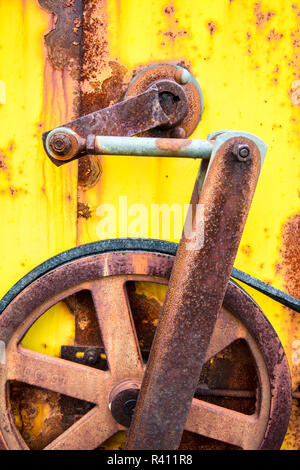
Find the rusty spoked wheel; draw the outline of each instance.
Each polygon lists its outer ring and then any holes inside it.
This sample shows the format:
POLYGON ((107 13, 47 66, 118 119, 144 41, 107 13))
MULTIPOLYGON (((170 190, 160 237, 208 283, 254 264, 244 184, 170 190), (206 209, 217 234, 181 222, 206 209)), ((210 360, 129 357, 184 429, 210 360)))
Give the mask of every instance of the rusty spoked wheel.
MULTIPOLYGON (((126 283, 142 281, 167 285, 176 252, 176 244, 150 240, 111 240, 77 247, 53 258, 34 270, 9 291, 0 304, 2 311, 0 318, 0 340, 6 344, 6 359, 0 366, 0 423, 2 448, 13 449, 28 449, 12 417, 8 388, 11 381, 22 382, 92 403, 94 407, 46 447, 46 449, 95 449, 120 430, 127 430, 121 415, 125 408, 131 408, 144 373, 145 366, 126 289, 126 283), (93 299, 107 359, 108 370, 102 370, 28 350, 21 345, 22 338, 37 319, 53 305, 69 296, 83 290, 90 291, 93 299)), ((274 330, 258 306, 238 285, 230 282, 207 355, 208 361, 237 340, 245 340, 252 355, 258 377, 254 412, 249 415, 208 402, 195 395, 186 424, 186 430, 194 435, 201 435, 245 449, 276 449, 280 447, 286 431, 290 414, 291 398, 289 369, 283 348, 274 330)))

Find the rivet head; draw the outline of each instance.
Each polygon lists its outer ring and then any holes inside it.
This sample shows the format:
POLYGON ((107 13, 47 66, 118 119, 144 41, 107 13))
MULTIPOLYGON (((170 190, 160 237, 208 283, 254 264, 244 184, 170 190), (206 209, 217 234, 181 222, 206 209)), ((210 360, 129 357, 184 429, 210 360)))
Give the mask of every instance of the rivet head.
POLYGON ((183 68, 179 68, 175 73, 175 79, 177 82, 178 83, 184 85, 190 82, 191 80, 191 75, 188 70, 187 70, 183 68))

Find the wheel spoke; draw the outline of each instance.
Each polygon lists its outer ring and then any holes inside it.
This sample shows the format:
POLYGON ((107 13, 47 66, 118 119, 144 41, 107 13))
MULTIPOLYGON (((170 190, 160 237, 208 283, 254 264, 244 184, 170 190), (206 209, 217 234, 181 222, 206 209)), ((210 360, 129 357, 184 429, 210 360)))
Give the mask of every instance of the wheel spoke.
POLYGON ((45 448, 45 450, 93 450, 99 446, 119 430, 118 425, 114 420, 107 405, 102 408, 97 407, 93 409, 73 425, 45 448))
POLYGON ((93 403, 98 403, 98 396, 108 395, 109 374, 83 365, 31 351, 19 346, 18 350, 10 353, 8 359, 7 380, 15 380, 40 387, 93 403))
POLYGON ((250 416, 196 399, 193 399, 192 405, 188 417, 185 428, 188 431, 237 446, 244 448, 251 449, 257 428, 258 420, 256 416, 250 416))
POLYGON ((207 349, 206 361, 210 359, 218 353, 224 349, 236 340, 241 338, 245 336, 245 331, 242 327, 240 322, 235 318, 223 307, 220 311, 211 339, 208 350, 207 349))
POLYGON ((120 380, 129 376, 137 378, 141 377, 143 373, 143 363, 134 324, 125 290, 125 282, 124 277, 119 276, 115 276, 101 279, 90 284, 91 289, 100 326, 102 338, 104 345, 110 370, 115 380, 120 380))

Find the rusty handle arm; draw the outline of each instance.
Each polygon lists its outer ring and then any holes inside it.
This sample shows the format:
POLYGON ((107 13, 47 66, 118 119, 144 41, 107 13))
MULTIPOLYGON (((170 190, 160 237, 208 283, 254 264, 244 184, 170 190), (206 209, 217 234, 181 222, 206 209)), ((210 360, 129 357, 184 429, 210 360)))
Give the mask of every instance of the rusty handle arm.
MULTIPOLYGON (((225 133, 216 138, 214 149, 199 196, 199 185, 203 172, 199 173, 200 177, 196 182, 192 198, 191 210, 187 218, 181 242, 177 254, 159 323, 157 328, 140 393, 127 440, 127 448, 136 450, 145 449, 157 450, 178 448, 191 404, 198 382, 219 310, 220 310, 259 175, 264 149, 261 141, 261 153, 258 144, 258 140, 245 133, 225 133), (249 152, 247 157, 240 158, 239 149, 248 148, 249 152), (204 208, 204 226, 199 216, 204 208)), ((207 166, 207 162, 203 160, 202 165, 207 166)))

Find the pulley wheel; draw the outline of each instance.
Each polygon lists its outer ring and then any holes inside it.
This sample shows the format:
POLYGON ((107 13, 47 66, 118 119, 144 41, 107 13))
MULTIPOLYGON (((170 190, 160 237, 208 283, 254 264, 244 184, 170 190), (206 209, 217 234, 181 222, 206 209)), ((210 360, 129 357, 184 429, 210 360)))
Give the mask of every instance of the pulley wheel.
MULTIPOLYGON (((181 93, 184 93, 187 104, 187 113, 180 123, 175 127, 171 128, 156 128, 143 133, 144 136, 161 137, 185 138, 191 135, 196 128, 201 119, 204 107, 203 95, 199 84, 193 75, 186 69, 180 65, 168 64, 155 64, 144 69, 137 74, 130 83, 126 93, 125 98, 133 97, 148 90, 152 85, 158 85, 162 82, 167 81, 174 84, 174 88, 179 87, 181 92, 178 96, 172 97, 179 100, 181 93)), ((162 107, 171 107, 169 93, 160 94, 161 103, 162 107)), ((166 114, 170 114, 170 109, 168 109, 166 114)), ((177 106, 175 101, 174 106, 177 106)), ((174 111, 176 115, 176 108, 174 111)))
MULTIPOLYGON (((103 241, 74 248, 51 259, 34 270, 17 283, 0 302, 0 339, 6 346, 6 358, 0 366, 0 412, 1 448, 14 449, 29 449, 25 439, 12 414, 14 404, 10 388, 16 382, 54 392, 91 404, 91 409, 67 429, 46 445, 45 449, 95 449, 101 447, 107 440, 120 431, 126 432, 126 421, 119 419, 115 409, 125 396, 124 411, 131 412, 144 374, 146 360, 143 348, 151 348, 145 339, 141 342, 140 333, 149 319, 143 319, 143 295, 138 295, 134 288, 138 283, 167 285, 174 261, 177 245, 160 241, 135 239, 103 241), (107 360, 107 370, 101 370, 94 367, 39 353, 25 348, 21 343, 26 333, 38 318, 53 305, 81 291, 90 291, 93 301, 107 360)), ((188 448, 187 437, 210 439, 214 442, 245 449, 279 449, 285 435, 289 419, 291 403, 291 390, 289 369, 284 351, 277 335, 258 305, 236 284, 230 281, 209 347, 203 372, 199 380, 199 388, 192 403, 186 425, 181 448, 188 448), (232 345, 243 342, 252 360, 256 382, 251 391, 224 390, 223 395, 234 395, 252 392, 253 408, 245 413, 232 406, 216 404, 213 399, 205 399, 205 387, 211 388, 206 395, 215 395, 218 388, 218 375, 223 374, 227 363, 225 353, 232 345), (223 364, 218 373, 218 363, 223 364), (211 367, 214 373, 209 376, 211 367)), ((158 318, 150 324, 155 330, 158 318)))

